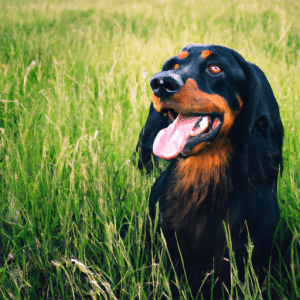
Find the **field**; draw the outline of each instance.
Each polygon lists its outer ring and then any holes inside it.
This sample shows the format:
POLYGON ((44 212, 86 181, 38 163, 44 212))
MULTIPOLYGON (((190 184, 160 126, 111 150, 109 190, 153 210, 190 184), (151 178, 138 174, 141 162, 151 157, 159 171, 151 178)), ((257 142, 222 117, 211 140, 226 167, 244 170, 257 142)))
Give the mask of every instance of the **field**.
MULTIPOLYGON (((284 170, 278 185, 281 211, 297 239, 300 228, 300 101, 300 26, 299 21, 300 7, 297 0, 281 0, 271 1, 247 0, 226 2, 219 0, 202 1, 156 0, 151 1, 117 0, 113 1, 13 0, 0 2, 0 142, 0 299, 122 299, 160 299, 163 294, 171 299, 166 265, 167 251, 164 245, 156 250, 151 260, 146 254, 144 235, 144 225, 147 219, 147 204, 151 186, 155 179, 155 175, 148 176, 138 171, 131 160, 140 131, 147 116, 151 91, 148 83, 151 76, 159 70, 166 59, 180 52, 182 47, 190 43, 220 44, 237 50, 249 61, 258 65, 265 73, 278 100, 285 130, 284 151, 284 170)), ((262 289, 268 290, 275 289, 279 299, 300 299, 300 263, 294 258, 291 275, 277 282, 271 278, 262 289)), ((261 299, 261 293, 249 265, 247 281, 241 285, 233 269, 231 296, 236 299, 237 292, 244 294, 244 299, 261 299)), ((180 285, 182 299, 191 299, 188 287, 180 285)))

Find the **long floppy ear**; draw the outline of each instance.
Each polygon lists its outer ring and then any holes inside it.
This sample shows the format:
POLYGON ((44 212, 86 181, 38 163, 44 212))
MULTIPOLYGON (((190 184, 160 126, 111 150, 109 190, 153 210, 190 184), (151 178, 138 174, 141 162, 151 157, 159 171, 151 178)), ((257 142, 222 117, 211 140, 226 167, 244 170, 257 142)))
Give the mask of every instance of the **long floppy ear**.
POLYGON ((242 110, 237 119, 236 126, 240 139, 237 143, 238 154, 241 160, 240 162, 246 173, 251 185, 257 186, 273 185, 277 183, 279 169, 282 169, 283 126, 281 121, 278 104, 268 81, 263 72, 255 65, 247 62, 238 54, 237 58, 246 76, 246 82, 241 96, 243 101, 243 105, 242 110))
POLYGON ((138 155, 138 163, 137 165, 139 169, 145 168, 148 174, 153 170, 154 164, 157 168, 160 158, 153 154, 153 144, 155 139, 157 135, 160 130, 167 127, 170 123, 169 118, 160 114, 153 108, 153 103, 151 103, 148 117, 144 126, 140 133, 138 143, 136 147, 136 151, 133 156, 134 163, 136 159, 136 152, 138 155))

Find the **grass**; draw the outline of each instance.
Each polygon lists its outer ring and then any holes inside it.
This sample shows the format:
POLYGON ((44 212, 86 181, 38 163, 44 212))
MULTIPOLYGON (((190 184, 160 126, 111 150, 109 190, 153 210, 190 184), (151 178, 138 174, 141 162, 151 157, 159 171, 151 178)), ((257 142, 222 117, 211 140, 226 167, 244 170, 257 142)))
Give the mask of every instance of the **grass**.
MULTIPOLYGON (((155 250, 151 260, 147 259, 143 232, 147 214, 147 202, 154 176, 149 177, 137 171, 130 160, 140 131, 146 118, 150 100, 149 78, 160 69, 165 59, 178 53, 185 44, 197 42, 225 45, 238 51, 248 60, 260 66, 267 76, 279 103, 285 130, 283 175, 278 184, 281 211, 297 239, 300 228, 299 205, 300 189, 300 113, 298 104, 300 92, 300 26, 298 20, 300 9, 297 1, 269 1, 249 0, 225 2, 220 0, 202 1, 116 1, 110 2, 84 1, 23 1, 14 0, 0 4, 0 93, 0 299, 160 299, 163 294, 170 296, 168 271, 165 267, 167 252, 165 246, 155 250), (126 237, 120 238, 125 225, 127 232, 126 237)), ((242 290, 245 299, 261 299, 261 293, 249 264, 244 285, 239 282, 233 265, 232 270, 233 290, 228 292, 235 298, 242 290)), ((295 299, 300 296, 298 283, 300 263, 295 259, 290 278, 280 278, 280 286, 276 287, 279 299, 295 299), (292 283, 294 289, 286 290, 286 282, 292 283)), ((189 289, 184 284, 179 287, 183 300, 189 297, 189 289)), ((276 286, 275 280, 271 279, 264 289, 276 286)))

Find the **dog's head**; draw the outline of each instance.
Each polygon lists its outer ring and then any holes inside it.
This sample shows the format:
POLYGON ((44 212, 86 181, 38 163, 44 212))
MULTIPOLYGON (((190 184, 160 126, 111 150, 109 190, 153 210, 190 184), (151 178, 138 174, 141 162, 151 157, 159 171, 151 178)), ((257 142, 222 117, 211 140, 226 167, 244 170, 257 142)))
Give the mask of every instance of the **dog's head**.
POLYGON ((154 154, 165 159, 171 159, 177 157, 187 157, 200 153, 221 143, 226 139, 230 139, 235 152, 246 170, 250 181, 257 180, 265 173, 273 181, 277 175, 281 160, 283 129, 279 113, 278 105, 266 77, 258 67, 248 62, 238 53, 225 47, 213 45, 192 44, 183 48, 182 53, 167 60, 164 64, 162 70, 151 78, 150 83, 153 93, 153 105, 158 112, 167 116, 173 121, 168 127, 161 130, 154 141, 153 148, 154 154))

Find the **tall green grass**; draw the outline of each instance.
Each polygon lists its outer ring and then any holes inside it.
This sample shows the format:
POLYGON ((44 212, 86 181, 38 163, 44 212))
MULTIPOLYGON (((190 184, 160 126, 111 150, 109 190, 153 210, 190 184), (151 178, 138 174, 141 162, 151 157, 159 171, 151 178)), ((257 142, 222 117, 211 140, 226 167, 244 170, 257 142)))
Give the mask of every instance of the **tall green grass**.
MULTIPOLYGON (((278 186, 282 213, 297 238, 300 227, 299 206, 300 188, 300 125, 299 99, 300 91, 300 27, 298 20, 300 10, 297 1, 267 1, 249 0, 226 2, 220 0, 202 1, 102 1, 15 1, 4 1, 0 5, 0 143, 0 299, 160 299, 162 295, 170 297, 169 275, 165 264, 168 254, 164 243, 149 256, 145 247, 144 225, 147 218, 147 202, 154 176, 149 177, 137 171, 130 161, 150 103, 149 77, 160 69, 165 59, 178 53, 185 44, 197 42, 225 45, 238 51, 248 60, 260 66, 266 74, 278 100, 285 129, 284 154, 284 170, 278 186)), ((284 278, 278 287, 272 278, 264 288, 276 287, 278 298, 293 299, 300 294, 297 284, 299 277, 299 262, 295 261, 290 278, 284 278), (292 283, 294 288, 287 291, 284 280, 292 283)), ((233 290, 228 292, 233 296, 243 294, 245 299, 260 299, 261 291, 257 285, 249 264, 247 280, 244 285, 239 282, 232 267, 233 290)), ((187 285, 177 283, 183 299, 190 298, 187 285)))

